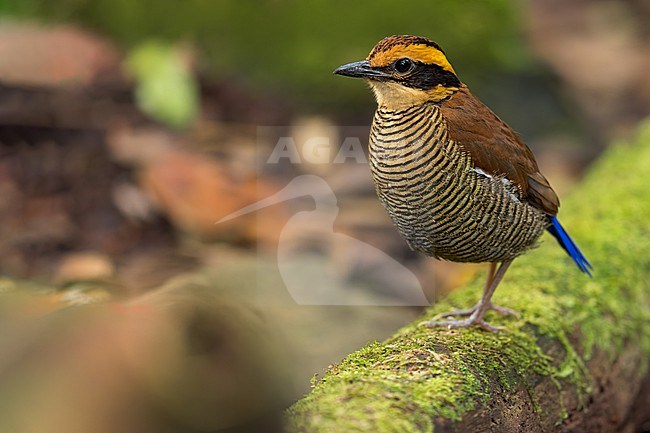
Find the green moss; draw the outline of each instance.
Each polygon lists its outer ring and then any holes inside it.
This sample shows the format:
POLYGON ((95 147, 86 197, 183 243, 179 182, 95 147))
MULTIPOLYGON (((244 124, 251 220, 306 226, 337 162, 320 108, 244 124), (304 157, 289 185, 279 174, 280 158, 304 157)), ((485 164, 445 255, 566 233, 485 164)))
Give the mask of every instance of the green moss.
MULTIPOLYGON (((559 217, 595 267, 592 280, 581 274, 554 241, 547 237, 539 248, 518 259, 495 295, 495 303, 517 309, 522 315, 521 319, 489 316, 491 323, 508 326, 509 331, 493 335, 477 329, 451 331, 425 329, 415 323, 402 329, 385 342, 369 344, 329 370, 310 393, 289 410, 289 422, 293 431, 324 432, 374 431, 379 432, 433 432, 433 419, 457 420, 478 405, 487 403, 491 389, 527 390, 537 411, 545 411, 544 401, 537 401, 533 388, 540 378, 549 378, 564 390, 569 389, 583 399, 590 392, 591 378, 585 364, 597 351, 614 357, 624 345, 638 345, 645 354, 650 354, 650 221, 650 121, 642 125, 633 145, 621 143, 613 145, 580 186, 563 204, 559 217)), ((471 287, 458 291, 428 311, 426 317, 457 307, 469 307, 480 293, 480 282, 476 281, 471 287)), ((560 423, 567 415, 567 409, 559 405, 554 415, 560 423)))

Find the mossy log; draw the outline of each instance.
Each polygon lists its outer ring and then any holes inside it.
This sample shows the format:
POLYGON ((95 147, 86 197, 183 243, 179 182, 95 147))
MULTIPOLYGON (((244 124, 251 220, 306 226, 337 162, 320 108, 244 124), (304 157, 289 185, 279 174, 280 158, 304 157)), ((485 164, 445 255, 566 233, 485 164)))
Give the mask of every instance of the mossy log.
MULTIPOLYGON (((562 204, 560 218, 594 266, 593 279, 579 272, 551 237, 544 237, 541 247, 516 260, 496 293, 494 302, 521 311, 521 319, 492 315, 487 318, 494 324, 507 326, 508 330, 492 334, 477 328, 464 330, 432 330, 411 323, 384 342, 374 342, 347 357, 318 380, 311 393, 291 407, 287 416, 290 431, 298 432, 543 432, 596 432, 633 431, 633 423, 650 416, 636 401, 645 380, 647 392, 650 337, 650 121, 642 125, 633 143, 615 143, 590 171, 582 183, 562 204)), ((424 319, 453 308, 467 308, 480 295, 480 280, 460 289, 427 311, 424 319)))

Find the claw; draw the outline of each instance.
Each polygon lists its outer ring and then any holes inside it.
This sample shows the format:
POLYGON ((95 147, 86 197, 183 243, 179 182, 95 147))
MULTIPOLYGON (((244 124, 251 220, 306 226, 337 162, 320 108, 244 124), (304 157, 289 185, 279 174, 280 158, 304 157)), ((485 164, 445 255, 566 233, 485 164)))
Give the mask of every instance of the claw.
POLYGON ((498 306, 492 304, 488 307, 488 311, 490 309, 501 315, 511 315, 515 317, 516 319, 520 319, 521 317, 519 313, 515 310, 506 307, 498 306))
MULTIPOLYGON (((469 309, 462 309, 464 310, 457 309, 451 312, 443 313, 436 315, 432 320, 432 322, 443 318, 456 317, 466 317, 470 316, 480 307, 480 303, 469 309)), ((518 319, 520 318, 519 313, 515 310, 505 307, 495 305, 490 303, 486 309, 486 311, 492 310, 501 315, 511 315, 518 319)))
POLYGON ((450 312, 445 313, 441 313, 433 317, 432 321, 435 321, 443 318, 454 317, 462 317, 471 316, 471 314, 475 311, 476 307, 474 307, 470 309, 456 309, 450 312))
POLYGON ((468 328, 474 326, 479 326, 486 330, 490 332, 497 332, 507 330, 507 328, 502 326, 497 326, 491 325, 481 318, 476 318, 470 317, 466 319, 454 320, 438 321, 434 320, 422 322, 421 325, 429 328, 440 327, 444 327, 448 329, 468 328))

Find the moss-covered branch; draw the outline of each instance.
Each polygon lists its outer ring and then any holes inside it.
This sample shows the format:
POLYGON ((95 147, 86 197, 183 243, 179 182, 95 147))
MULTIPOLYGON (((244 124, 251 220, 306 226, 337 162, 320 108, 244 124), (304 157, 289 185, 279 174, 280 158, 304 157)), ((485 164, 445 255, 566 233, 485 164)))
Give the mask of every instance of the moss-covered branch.
MULTIPOLYGON (((387 341, 373 343, 350 355, 319 380, 312 392, 293 406, 287 415, 290 429, 297 432, 336 432, 527 431, 615 431, 623 424, 648 367, 650 343, 650 121, 640 127, 634 143, 614 145, 591 171, 582 184, 563 204, 559 217, 594 265, 594 276, 591 280, 579 272, 552 239, 546 237, 542 246, 517 260, 496 293, 494 302, 516 309, 522 313, 521 319, 491 316, 492 323, 508 326, 509 331, 493 334, 478 329, 462 330, 433 330, 420 327, 415 323, 400 330, 387 341)), ((469 307, 480 293, 480 281, 470 287, 460 290, 428 311, 426 318, 454 307, 469 307)))

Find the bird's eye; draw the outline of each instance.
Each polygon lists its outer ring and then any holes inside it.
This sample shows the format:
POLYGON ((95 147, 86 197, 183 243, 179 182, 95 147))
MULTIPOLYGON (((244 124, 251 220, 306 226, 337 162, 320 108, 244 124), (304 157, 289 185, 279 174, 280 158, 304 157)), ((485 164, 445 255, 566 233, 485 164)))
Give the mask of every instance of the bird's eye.
POLYGON ((402 58, 396 61, 395 60, 393 67, 397 72, 401 73, 405 73, 409 71, 413 66, 413 62, 410 59, 406 58, 402 58))

